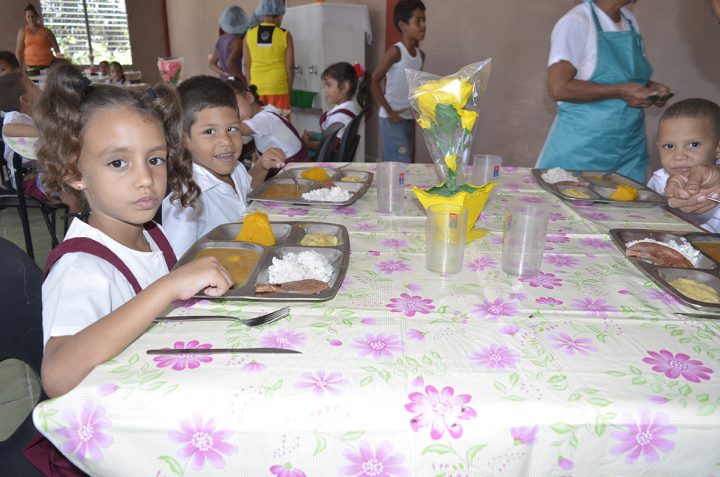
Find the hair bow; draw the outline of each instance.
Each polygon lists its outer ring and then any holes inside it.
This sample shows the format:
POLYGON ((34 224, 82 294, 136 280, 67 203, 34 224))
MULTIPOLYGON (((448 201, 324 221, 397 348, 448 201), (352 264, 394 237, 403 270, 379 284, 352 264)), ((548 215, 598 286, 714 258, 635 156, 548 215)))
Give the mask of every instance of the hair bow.
POLYGON ((354 63, 353 67, 355 71, 356 77, 361 78, 365 76, 366 70, 363 66, 358 63, 354 63))

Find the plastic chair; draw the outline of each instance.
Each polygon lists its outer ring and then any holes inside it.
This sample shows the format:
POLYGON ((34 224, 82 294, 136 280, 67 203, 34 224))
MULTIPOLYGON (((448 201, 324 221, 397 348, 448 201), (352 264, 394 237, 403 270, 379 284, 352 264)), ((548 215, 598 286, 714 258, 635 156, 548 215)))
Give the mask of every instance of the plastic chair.
MULTIPOLYGON (((0 362, 8 363, 8 359, 13 358, 26 363, 36 375, 28 371, 28 376, 15 384, 21 386, 34 383, 39 375, 43 352, 42 310, 41 287, 43 279, 42 272, 30 257, 18 247, 7 240, 0 238, 0 297, 4 307, 0 319, 2 330, 0 334, 0 362)), ((0 461, 3 475, 22 476, 31 476, 42 475, 23 457, 22 450, 36 433, 30 412, 32 406, 28 406, 28 415, 22 423, 8 439, 0 443, 0 461)), ((46 396, 39 394, 30 393, 26 398, 36 402, 46 396)), ((3 383, 4 387, 12 383, 3 383)))
POLYGON ((17 208, 19 214, 25 242, 26 251, 29 256, 34 259, 34 251, 32 243, 29 220, 27 209, 32 208, 40 209, 47 228, 50 235, 52 247, 59 245, 56 230, 56 214, 59 210, 64 212, 64 230, 67 231, 68 225, 68 209, 65 204, 44 202, 31 197, 26 197, 22 189, 22 185, 24 176, 22 162, 22 158, 19 154, 15 153, 13 157, 13 165, 16 188, 0 188, 0 208, 17 208))
POLYGON ((333 123, 326 128, 323 132, 319 144, 317 162, 328 162, 332 160, 332 154, 338 142, 337 134, 340 129, 344 127, 344 123, 333 123))
POLYGON ((365 113, 363 112, 354 117, 346 127, 344 132, 337 152, 335 156, 335 162, 353 162, 356 151, 359 143, 360 137, 358 133, 360 125, 365 113))

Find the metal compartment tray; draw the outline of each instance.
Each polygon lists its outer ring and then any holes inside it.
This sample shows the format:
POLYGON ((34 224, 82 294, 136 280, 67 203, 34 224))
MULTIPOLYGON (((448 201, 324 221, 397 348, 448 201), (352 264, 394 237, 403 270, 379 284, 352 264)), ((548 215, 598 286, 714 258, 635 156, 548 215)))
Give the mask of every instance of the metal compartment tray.
MULTIPOLYGON (((234 240, 242 227, 242 222, 224 224, 217 227, 198 240, 177 262, 176 267, 189 263, 201 250, 209 248, 253 250, 260 254, 259 260, 249 275, 245 283, 237 285, 220 298, 229 299, 280 301, 325 301, 333 298, 339 290, 348 269, 350 252, 350 241, 347 229, 343 225, 321 222, 288 221, 286 222, 273 222, 271 226, 276 239, 276 244, 272 246, 264 246, 253 243, 234 240), (333 274, 328 283, 329 289, 316 294, 280 293, 255 294, 255 284, 268 282, 268 268, 272 263, 272 257, 282 258, 288 252, 298 253, 306 250, 313 250, 325 256, 333 268, 333 274), (299 244, 306 233, 322 233, 328 235, 335 235, 338 239, 338 246, 307 246, 299 244)), ((195 296, 199 298, 211 298, 201 293, 195 296)))

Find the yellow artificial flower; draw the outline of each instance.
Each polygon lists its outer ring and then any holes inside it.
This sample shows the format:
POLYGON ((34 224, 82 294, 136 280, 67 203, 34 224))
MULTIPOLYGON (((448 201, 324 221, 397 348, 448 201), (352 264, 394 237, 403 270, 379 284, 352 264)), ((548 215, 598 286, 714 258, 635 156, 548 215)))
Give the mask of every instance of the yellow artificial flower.
POLYGON ((456 155, 454 154, 447 154, 444 159, 445 163, 450 170, 455 171, 456 171, 457 166, 456 161, 456 155))
POLYGON ((418 125, 423 129, 429 129, 432 125, 432 121, 429 117, 425 116, 420 116, 417 121, 418 125))
POLYGON ((474 125, 478 116, 476 112, 463 109, 459 109, 458 113, 460 117, 463 128, 468 132, 472 131, 474 125))
POLYGON ((473 91, 473 86, 468 81, 457 78, 442 78, 442 79, 426 82, 415 90, 415 94, 418 100, 418 107, 423 115, 435 119, 435 108, 437 104, 446 104, 454 106, 458 110, 465 106, 473 91))

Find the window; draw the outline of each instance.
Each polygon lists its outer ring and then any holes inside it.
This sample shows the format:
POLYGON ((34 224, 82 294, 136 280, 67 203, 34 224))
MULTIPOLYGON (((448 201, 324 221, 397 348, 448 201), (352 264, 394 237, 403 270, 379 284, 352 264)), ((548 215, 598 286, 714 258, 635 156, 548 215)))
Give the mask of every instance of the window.
POLYGON ((95 64, 103 60, 110 61, 117 61, 124 65, 132 64, 132 59, 125 0, 41 0, 43 24, 52 30, 65 57, 70 59, 76 64, 91 64, 90 55, 93 55, 95 64))

